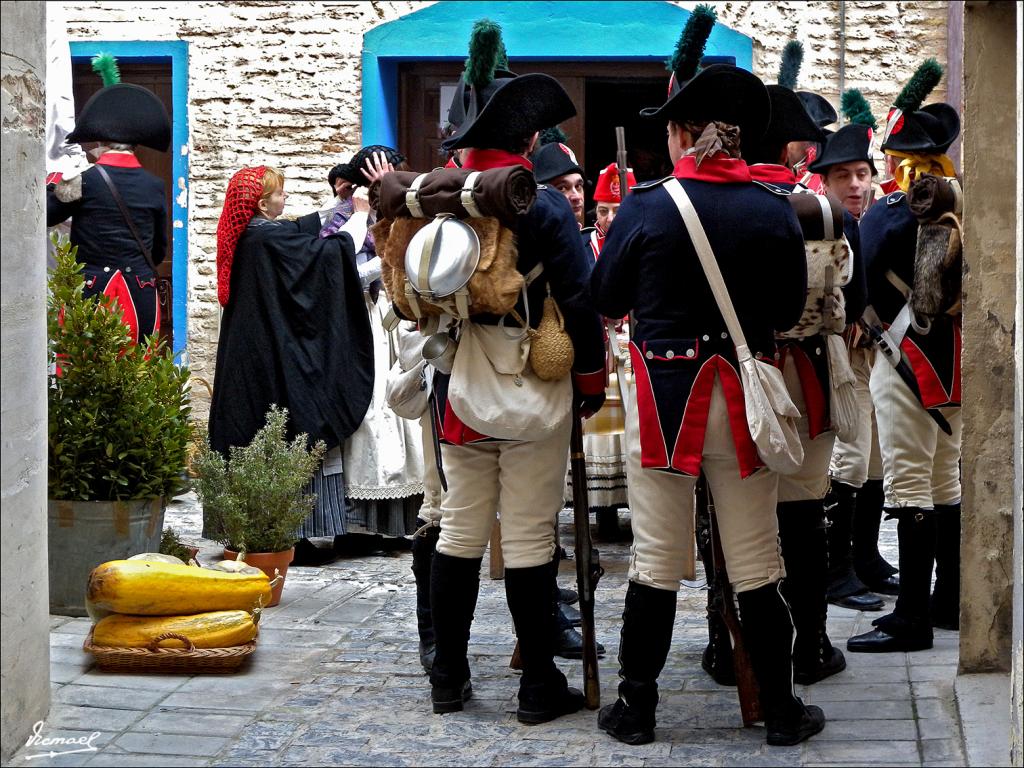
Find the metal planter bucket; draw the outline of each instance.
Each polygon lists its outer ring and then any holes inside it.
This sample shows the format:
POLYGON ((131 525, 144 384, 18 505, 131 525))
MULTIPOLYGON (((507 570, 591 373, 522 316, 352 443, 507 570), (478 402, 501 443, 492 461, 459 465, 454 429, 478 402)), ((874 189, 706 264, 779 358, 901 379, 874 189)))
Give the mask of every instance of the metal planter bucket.
POLYGON ((104 562, 126 558, 137 553, 158 551, 164 521, 165 498, 113 502, 48 500, 48 550, 50 613, 71 616, 86 616, 85 597, 88 578, 93 568, 104 562))

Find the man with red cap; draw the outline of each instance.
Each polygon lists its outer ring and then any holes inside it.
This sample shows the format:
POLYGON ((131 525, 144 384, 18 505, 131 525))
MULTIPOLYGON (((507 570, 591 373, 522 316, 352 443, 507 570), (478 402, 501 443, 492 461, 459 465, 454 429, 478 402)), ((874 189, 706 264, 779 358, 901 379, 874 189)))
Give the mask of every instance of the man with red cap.
MULTIPOLYGON (((590 249, 596 259, 599 255, 609 228, 620 206, 622 199, 617 165, 613 162, 600 172, 593 197, 595 204, 596 219, 594 228, 585 231, 590 249)), ((636 180, 631 169, 627 169, 627 192, 636 184, 636 180)))

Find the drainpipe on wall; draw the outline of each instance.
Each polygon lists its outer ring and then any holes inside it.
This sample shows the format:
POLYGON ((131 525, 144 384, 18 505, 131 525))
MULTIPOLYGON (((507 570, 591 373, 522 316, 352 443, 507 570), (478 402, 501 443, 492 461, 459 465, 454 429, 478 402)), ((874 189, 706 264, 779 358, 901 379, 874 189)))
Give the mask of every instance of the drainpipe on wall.
MULTIPOLYGON (((839 27, 838 58, 839 62, 838 75, 838 86, 840 101, 845 88, 845 45, 846 41, 845 24, 845 0, 839 0, 839 27)), ((839 126, 843 126, 844 118, 840 109, 839 112, 839 126)))

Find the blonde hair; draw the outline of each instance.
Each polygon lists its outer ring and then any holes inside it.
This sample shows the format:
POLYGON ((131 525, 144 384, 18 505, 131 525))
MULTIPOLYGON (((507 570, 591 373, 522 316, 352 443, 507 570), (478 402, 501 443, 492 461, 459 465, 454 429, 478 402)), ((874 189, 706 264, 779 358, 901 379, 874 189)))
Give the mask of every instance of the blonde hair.
POLYGON ((262 191, 258 202, 264 202, 275 192, 283 189, 285 178, 282 172, 270 166, 266 166, 262 179, 262 191))

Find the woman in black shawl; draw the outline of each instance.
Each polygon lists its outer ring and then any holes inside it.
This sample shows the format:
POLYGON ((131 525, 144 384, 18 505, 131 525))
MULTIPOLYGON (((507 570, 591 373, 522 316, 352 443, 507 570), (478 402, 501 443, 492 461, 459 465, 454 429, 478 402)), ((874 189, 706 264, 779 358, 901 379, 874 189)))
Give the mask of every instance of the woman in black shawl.
MULTIPOLYGON (((299 536, 333 536, 344 532, 344 495, 339 448, 361 423, 370 403, 374 378, 370 328, 364 306, 352 235, 343 230, 321 240, 316 222, 279 220, 285 199, 283 175, 271 167, 242 168, 230 181, 218 229, 218 295, 224 310, 221 322, 215 383, 209 425, 211 447, 226 454, 231 446, 247 445, 263 425, 266 413, 273 403, 289 410, 289 434, 307 433, 311 441, 324 440, 329 454, 313 481, 311 490, 318 495, 317 507, 300 530, 299 536)), ((297 562, 312 545, 304 539, 297 548, 297 562)), ((356 203, 364 211, 369 209, 364 197, 356 203)))

